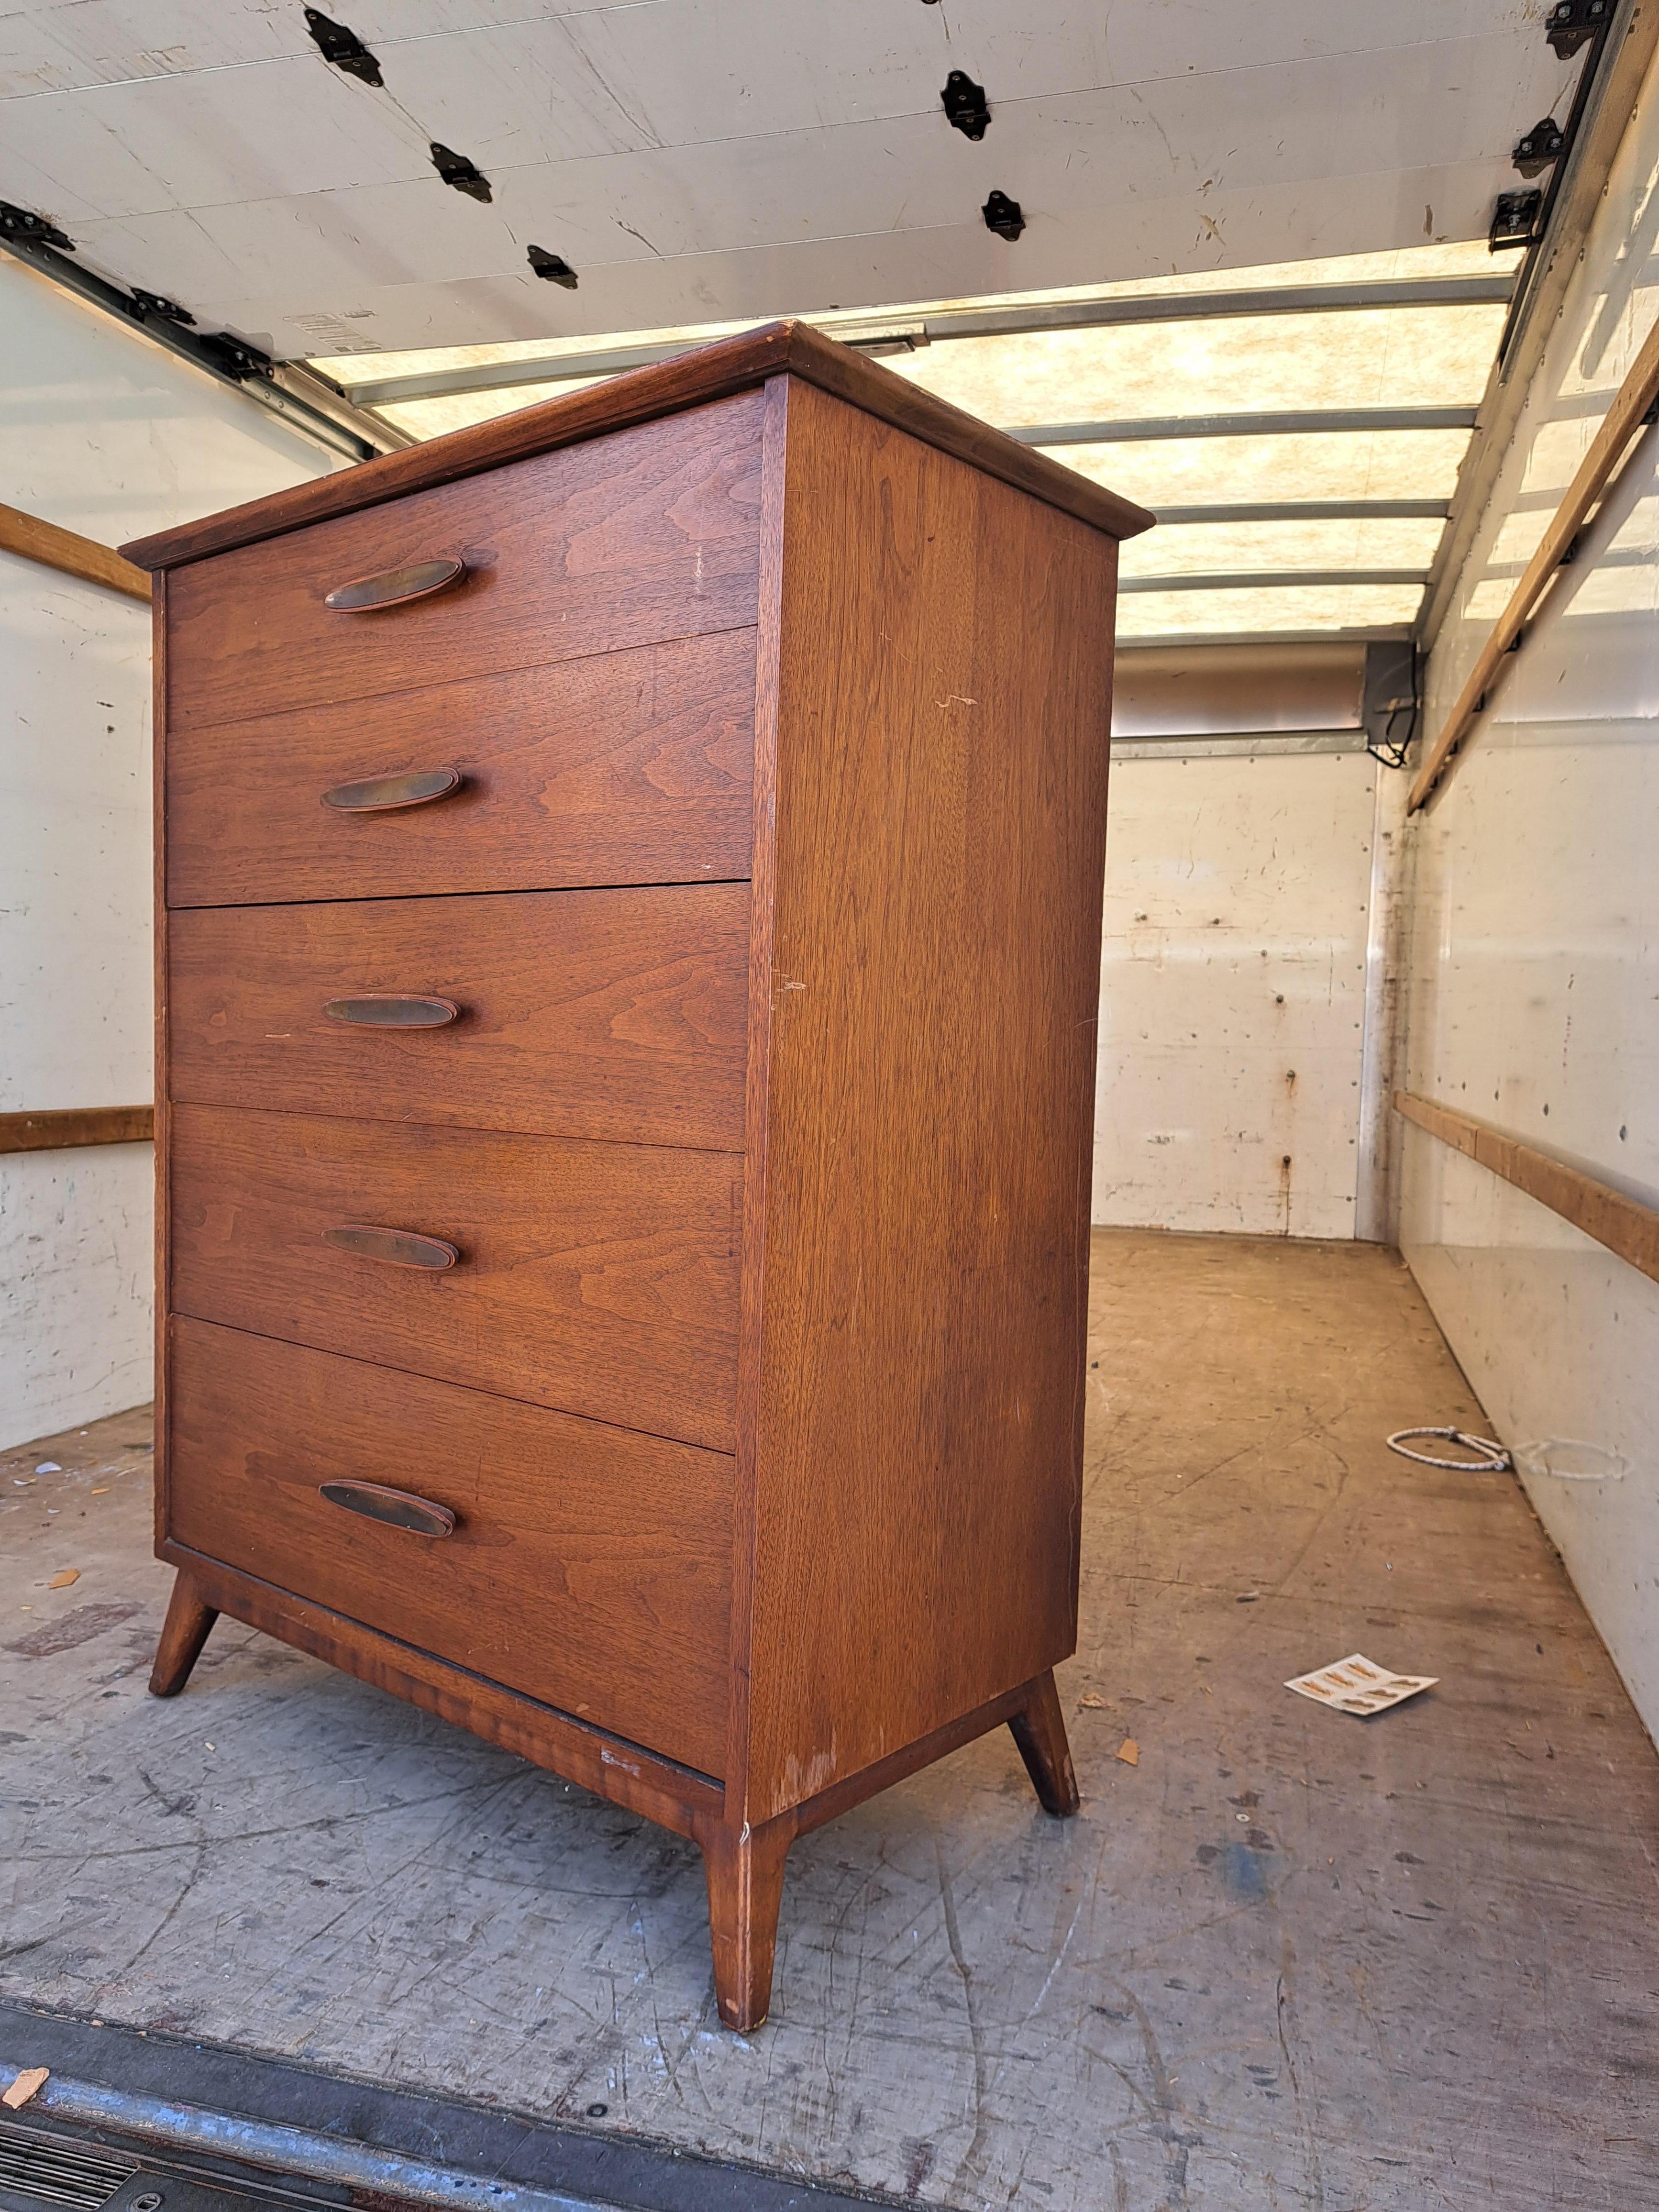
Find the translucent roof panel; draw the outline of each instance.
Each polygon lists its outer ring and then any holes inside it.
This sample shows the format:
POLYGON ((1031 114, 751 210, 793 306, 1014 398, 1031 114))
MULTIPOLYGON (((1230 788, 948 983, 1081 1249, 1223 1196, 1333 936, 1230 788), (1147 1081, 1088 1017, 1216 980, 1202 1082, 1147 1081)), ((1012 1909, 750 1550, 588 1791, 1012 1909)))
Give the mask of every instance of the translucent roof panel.
MULTIPOLYGON (((1023 431, 1063 426, 1073 434, 1043 447, 1054 460, 1159 513, 1244 507, 1276 512, 1164 524, 1124 546, 1120 635, 1139 639, 1393 631, 1413 622, 1445 525, 1443 514, 1335 516, 1298 514, 1308 503, 1451 502, 1471 434, 1467 426, 1077 439, 1089 426, 1249 416, 1340 417, 1355 410, 1474 410, 1485 391, 1507 309, 1504 300, 1435 299, 1333 307, 1312 299, 1283 313, 1209 313, 1215 295, 1510 277, 1520 257, 1491 255, 1479 241, 981 300, 840 307, 810 316, 824 331, 855 343, 908 337, 913 350, 878 349, 890 371, 999 427, 1023 431), (1135 302, 1189 302, 1191 312, 976 336, 953 335, 952 313, 1018 318, 1135 302), (1146 586, 1193 577, 1217 581, 1161 591, 1146 586), (1340 581, 1382 574, 1407 581, 1340 581)), ((600 359, 656 358, 753 325, 727 323, 318 360, 316 366, 417 440, 477 423, 600 382, 600 359)), ((1594 424, 1563 422, 1556 451, 1534 446, 1534 466, 1569 475, 1594 424)), ((1501 552, 1519 551, 1528 527, 1516 526, 1501 552)))
POLYGON ((587 377, 564 379, 556 381, 446 394, 427 398, 384 404, 375 411, 413 437, 422 441, 495 418, 542 401, 567 395, 607 380, 587 377))
POLYGON ((1052 295, 1031 295, 1030 298, 1152 297, 1315 284, 1389 282, 1431 277, 1480 276, 1515 273, 1524 257, 1520 250, 1493 254, 1484 240, 1467 240, 1358 254, 1133 280, 1052 295))
POLYGON ((1470 433, 1460 431, 1327 432, 1072 445, 1048 449, 1054 459, 1148 507, 1279 501, 1450 497, 1470 433))
POLYGON ((1126 594, 1120 601, 1117 628, 1120 641, 1278 634, 1329 635, 1343 632, 1397 629, 1413 622, 1421 596, 1420 585, 1299 586, 1126 594))
POLYGON ((471 369, 531 361, 538 368, 569 356, 574 363, 592 354, 629 346, 683 344, 687 349, 756 326, 751 320, 564 338, 555 337, 453 347, 311 357, 311 366, 349 390, 354 385, 414 374, 463 374, 471 369))
MULTIPOLYGON (((915 319, 950 311, 988 307, 1035 308, 1102 300, 1156 299, 1252 289, 1503 275, 1519 267, 1520 254, 1492 255, 1482 241, 1462 241, 1371 253, 986 297, 940 299, 898 306, 880 302, 805 314, 832 335, 845 329, 915 319)), ((729 321, 594 335, 521 340, 394 353, 377 351, 313 356, 312 365, 347 388, 361 381, 526 361, 543 362, 641 344, 699 344, 755 326, 752 321, 729 321)))
POLYGON ((1474 405, 1484 390, 1506 310, 1501 304, 1408 307, 1299 314, 1189 319, 950 340, 894 359, 888 365, 921 387, 1001 427, 1319 409, 1474 405))
POLYGON ((1123 544, 1120 574, 1134 577, 1304 569, 1324 571, 1350 568, 1427 571, 1444 525, 1437 519, 1379 517, 1167 525, 1123 544))

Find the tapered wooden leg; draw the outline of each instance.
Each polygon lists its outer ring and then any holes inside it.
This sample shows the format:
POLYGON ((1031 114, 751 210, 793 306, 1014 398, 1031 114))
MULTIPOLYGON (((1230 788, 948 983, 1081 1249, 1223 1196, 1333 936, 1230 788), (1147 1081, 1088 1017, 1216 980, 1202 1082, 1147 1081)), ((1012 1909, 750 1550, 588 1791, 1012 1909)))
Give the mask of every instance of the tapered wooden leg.
POLYGON ((716 1996, 720 2019, 727 2026, 745 2033, 762 2026, 769 2008, 776 1934, 786 1856, 796 1830, 793 1816, 786 1815, 755 1829, 712 1828, 701 1838, 705 1861, 716 1996))
POLYGON ((1010 1729, 1044 1811, 1058 1817, 1067 1817, 1078 1812, 1080 1802, 1061 1708, 1051 1670, 1035 1679, 1029 1704, 1009 1721, 1010 1729))
POLYGON ((191 1579, 181 1570, 176 1577, 149 1686, 151 1694, 162 1698, 176 1695, 183 1689, 219 1613, 204 1602, 191 1579))

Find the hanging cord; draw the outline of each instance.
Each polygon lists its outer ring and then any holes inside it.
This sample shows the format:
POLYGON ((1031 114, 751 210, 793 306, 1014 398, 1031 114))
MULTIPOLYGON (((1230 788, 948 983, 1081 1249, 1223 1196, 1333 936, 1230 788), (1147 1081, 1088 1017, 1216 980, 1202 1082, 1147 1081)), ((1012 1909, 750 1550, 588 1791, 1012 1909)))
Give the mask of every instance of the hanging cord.
POLYGON ((1413 699, 1394 705, 1389 711, 1382 734, 1366 746, 1367 752, 1382 764, 1391 769, 1402 769, 1406 767, 1408 750, 1416 734, 1421 703, 1413 699), (1395 724, 1399 715, 1408 711, 1411 720, 1403 739, 1396 739, 1394 735, 1395 724))
POLYGON ((1425 1426, 1404 1429, 1387 1437, 1388 1448, 1401 1456, 1429 1467, 1458 1472, 1503 1473, 1514 1471, 1510 1453, 1495 1440, 1463 1431, 1455 1427, 1425 1426), (1471 1460, 1440 1457, 1407 1449, 1407 1438, 1431 1437, 1455 1443, 1484 1456, 1471 1460))

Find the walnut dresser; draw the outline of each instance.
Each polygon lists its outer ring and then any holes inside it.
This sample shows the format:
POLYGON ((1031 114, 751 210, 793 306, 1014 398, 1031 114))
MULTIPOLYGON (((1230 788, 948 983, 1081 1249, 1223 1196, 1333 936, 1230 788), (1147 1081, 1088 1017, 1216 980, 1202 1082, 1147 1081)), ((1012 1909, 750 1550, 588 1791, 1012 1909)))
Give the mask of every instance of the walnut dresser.
POLYGON ((695 1839, 705 1856, 720 2016, 744 2030, 765 2017, 786 1852, 794 1836, 1004 1722, 1051 1814, 1078 1802, 1051 1668, 1074 1648, 1091 1124, 1117 540, 1147 526, 1146 514, 800 325, 778 325, 124 548, 155 577, 158 827, 159 1553, 179 1571, 151 1687, 181 1690, 218 1611, 258 1626, 695 1839))

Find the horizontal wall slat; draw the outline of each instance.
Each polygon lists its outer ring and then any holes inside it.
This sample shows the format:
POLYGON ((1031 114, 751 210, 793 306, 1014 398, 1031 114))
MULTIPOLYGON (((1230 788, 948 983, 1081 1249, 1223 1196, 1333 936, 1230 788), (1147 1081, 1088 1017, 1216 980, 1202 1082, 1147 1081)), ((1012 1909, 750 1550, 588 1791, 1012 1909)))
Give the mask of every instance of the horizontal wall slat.
POLYGON ((1659 1211, 1457 1109, 1402 1091, 1395 1092, 1395 1109, 1404 1117, 1549 1208, 1651 1279, 1659 1282, 1659 1211))
POLYGON ((151 598, 150 580, 147 574, 102 544, 0 502, 0 550, 111 589, 149 605, 151 598))
POLYGON ((0 1114, 0 1154, 152 1141, 154 1134, 154 1108, 150 1105, 76 1109, 0 1114))
POLYGON ((1489 694, 1499 679, 1507 654, 1520 638, 1538 603, 1574 546, 1579 531, 1624 465, 1632 440, 1639 434, 1659 394, 1659 323, 1656 319, 1613 399, 1604 420, 1504 609, 1480 651, 1463 688, 1412 786, 1407 812, 1423 807, 1449 769, 1453 760, 1486 707, 1489 694))

